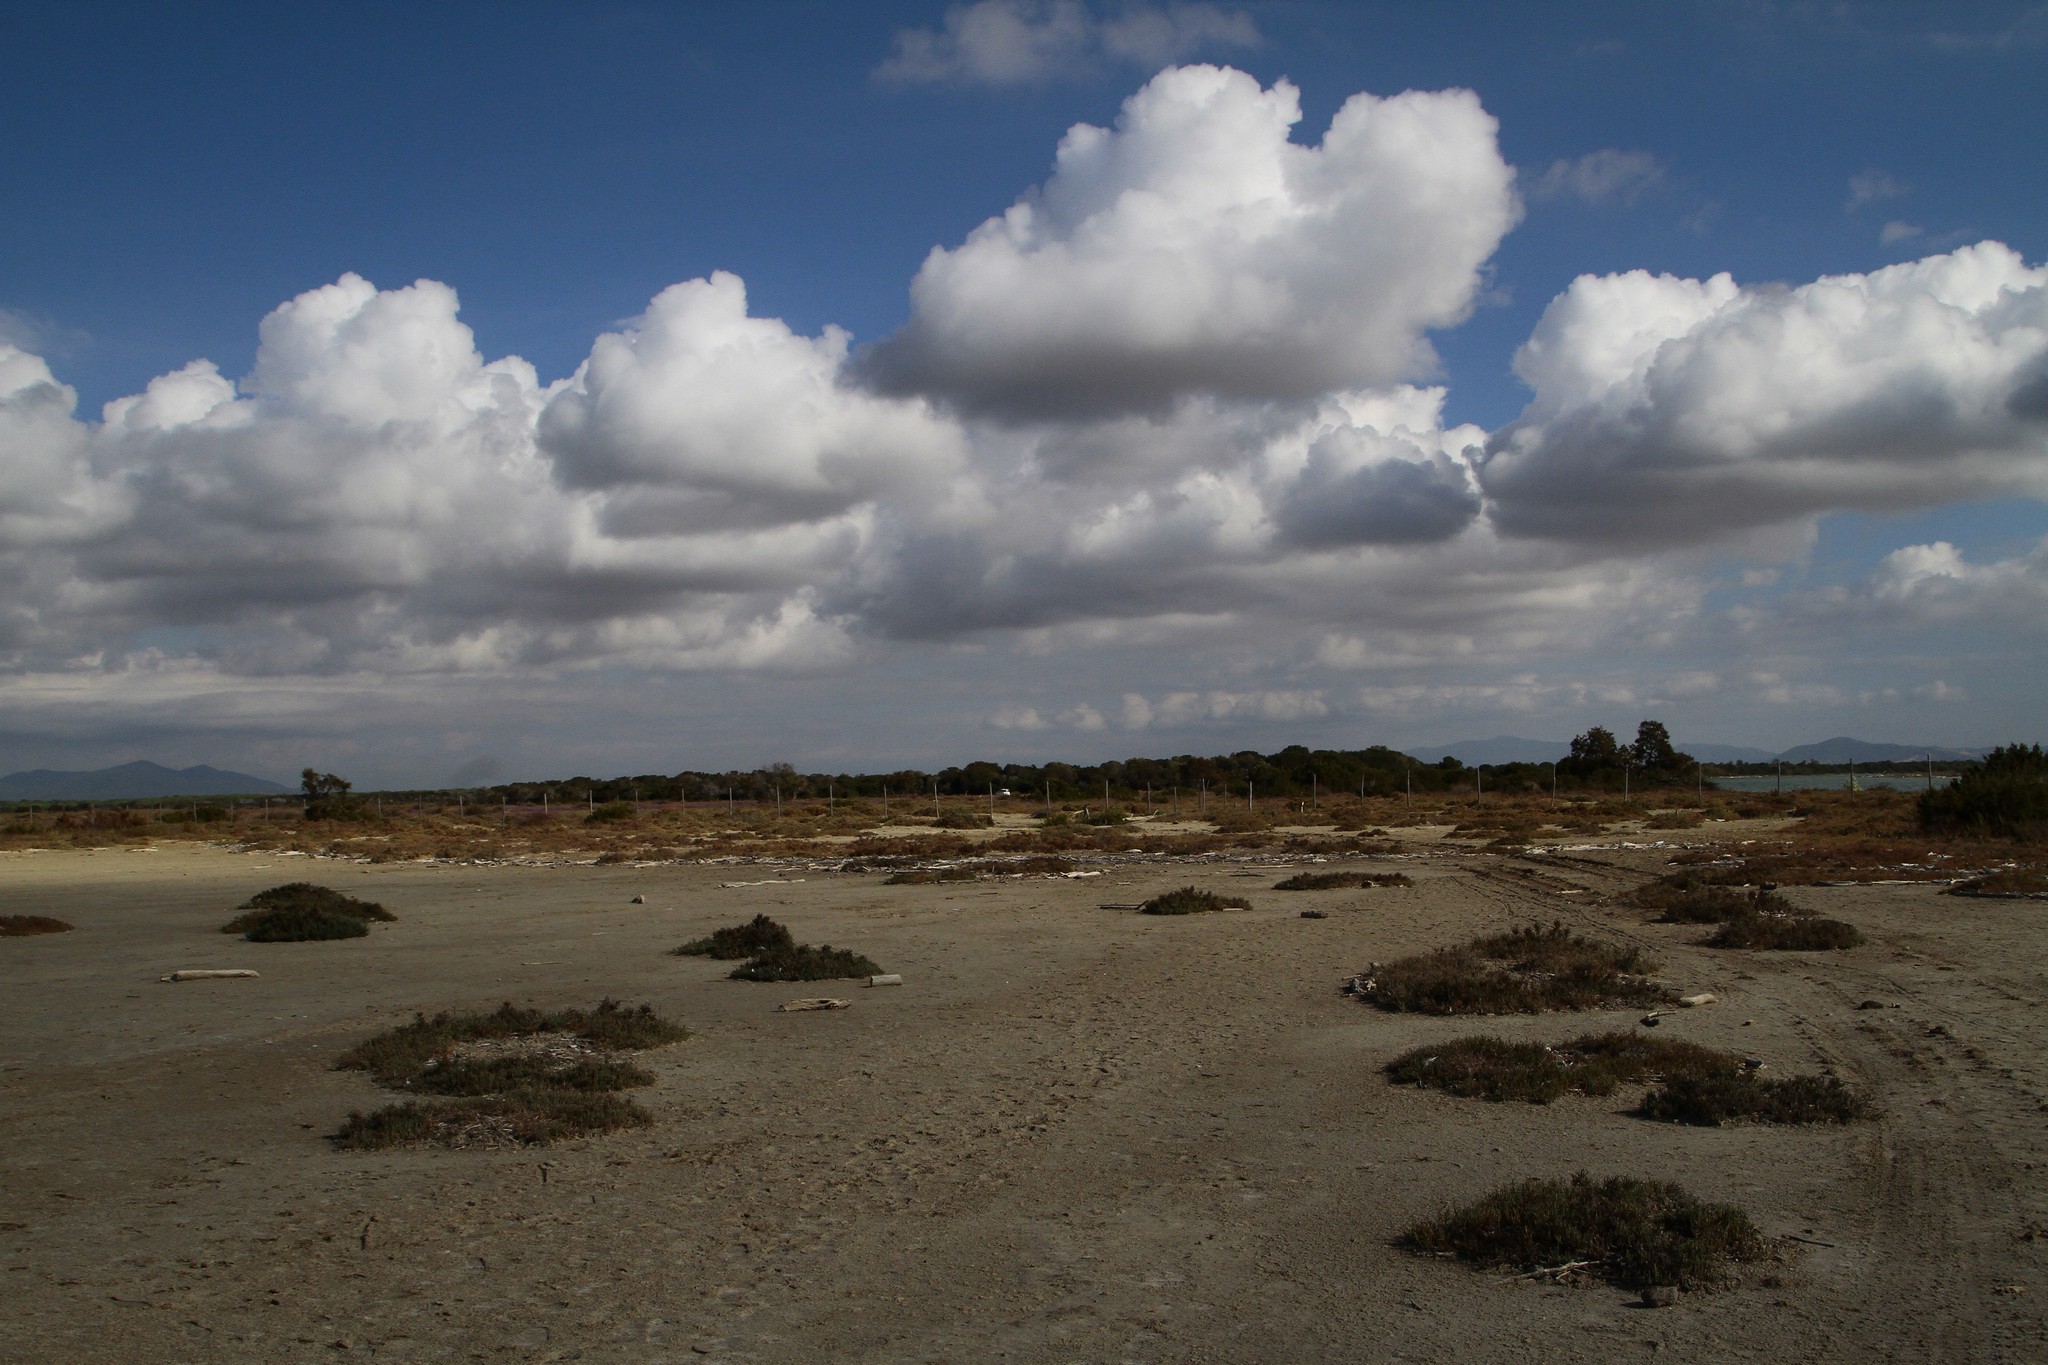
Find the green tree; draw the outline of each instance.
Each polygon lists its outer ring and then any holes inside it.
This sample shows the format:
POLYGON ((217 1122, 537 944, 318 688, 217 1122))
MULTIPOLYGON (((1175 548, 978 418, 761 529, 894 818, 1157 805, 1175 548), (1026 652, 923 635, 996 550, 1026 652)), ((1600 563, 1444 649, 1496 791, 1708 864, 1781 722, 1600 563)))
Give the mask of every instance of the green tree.
POLYGON ((314 820, 345 817, 349 810, 349 794, 352 788, 351 782, 332 773, 321 773, 309 767, 302 771, 302 789, 305 819, 314 820))

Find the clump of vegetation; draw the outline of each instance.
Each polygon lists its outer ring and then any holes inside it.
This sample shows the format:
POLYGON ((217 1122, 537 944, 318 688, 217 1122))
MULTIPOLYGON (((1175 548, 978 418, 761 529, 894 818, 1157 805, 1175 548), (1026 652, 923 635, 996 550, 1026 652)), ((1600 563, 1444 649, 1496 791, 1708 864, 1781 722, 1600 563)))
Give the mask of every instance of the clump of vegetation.
POLYGON ((2014 869, 2006 869, 1972 878, 1952 886, 1946 894, 1997 898, 2035 898, 2048 897, 2048 868, 2030 867, 2014 869))
POLYGON ((565 1088, 547 1087, 471 1099, 397 1103, 369 1113, 352 1112, 332 1137, 338 1149, 362 1151, 426 1144, 454 1147, 489 1145, 540 1145, 652 1124, 652 1115, 616 1093, 588 1093, 565 1088))
POLYGON ((1411 880, 1405 873, 1332 872, 1328 873, 1305 873, 1294 874, 1276 884, 1273 889, 1284 891, 1299 891, 1377 887, 1399 887, 1413 885, 1411 880))
POLYGON ((447 1098, 394 1104, 369 1114, 353 1112, 332 1139, 343 1149, 364 1150, 427 1142, 453 1146, 544 1143, 650 1123, 651 1117, 616 1092, 654 1083, 653 1074, 614 1055, 681 1041, 688 1033, 644 1005, 630 1009, 607 999, 593 1009, 537 1010, 506 1004, 489 1013, 417 1015, 413 1021, 365 1041, 336 1060, 336 1069, 362 1070, 383 1087, 447 1098))
POLYGON ((872 960, 851 950, 835 949, 828 945, 794 945, 760 953, 731 972, 730 979, 760 982, 795 982, 864 977, 882 974, 882 968, 872 960))
POLYGON ((1702 946, 1730 949, 1757 949, 1803 951, 1844 950, 1860 946, 1865 940, 1854 926, 1840 921, 1809 916, 1745 913, 1724 922, 1718 932, 1701 941, 1702 946))
POLYGON ((967 865, 934 869, 906 869, 895 872, 885 880, 884 885, 900 885, 971 882, 977 879, 977 870, 967 865))
POLYGON ((1180 915, 1229 909, 1251 909, 1251 903, 1244 898, 1235 896, 1220 896, 1212 892, 1188 886, 1153 897, 1144 902, 1140 908, 1142 913, 1150 915, 1180 915))
POLYGON ((1379 968, 1361 993, 1381 1009, 1449 1015, 1468 1013, 1497 1014, 1663 1005, 1675 999, 1672 993, 1647 978, 1656 966, 1637 951, 1575 936, 1558 923, 1546 930, 1535 926, 1404 959, 1379 968))
POLYGON ((691 941, 671 950, 672 955, 709 957, 715 960, 739 960, 795 947, 794 938, 787 928, 765 914, 758 914, 748 923, 717 929, 709 936, 691 941))
POLYGON ((614 801, 595 806, 587 813, 585 824, 611 824, 629 822, 635 818, 636 812, 632 803, 623 801, 614 801))
POLYGON ((1765 1240, 1745 1213, 1729 1205, 1704 1203, 1673 1183, 1616 1177, 1597 1182, 1582 1172, 1569 1181, 1531 1180, 1498 1189, 1472 1204, 1411 1227, 1399 1240, 1407 1249, 1424 1254, 1454 1256, 1480 1266, 1532 1270, 1570 1265, 1586 1266, 1621 1286, 1640 1289, 1663 1285, 1690 1288, 1725 1280, 1730 1263, 1758 1261, 1768 1254, 1765 1240))
POLYGON ((0 916, 0 937, 28 936, 72 931, 76 927, 60 919, 46 916, 9 914, 0 916))
POLYGON ((1517 1043, 1485 1036, 1473 1036, 1405 1052, 1385 1067, 1390 1082, 1438 1089, 1455 1096, 1543 1104, 1574 1092, 1595 1096, 1609 1095, 1621 1084, 1657 1079, 1734 1077, 1742 1071, 1742 1059, 1735 1054, 1683 1042, 1631 1033, 1612 1032, 1585 1036, 1560 1044, 1517 1043))
POLYGON ((1921 829, 1930 832, 1986 835, 2014 838, 2038 838, 2048 833, 2048 755, 2040 745, 2011 744, 1994 750, 1949 786, 1928 791, 1919 798, 1918 813, 1921 829))
POLYGON ((1645 1097, 1641 1111, 1646 1117, 1697 1126, 1716 1126, 1738 1120, 1777 1124, 1848 1124, 1869 1115, 1869 1099, 1831 1076, 1761 1077, 1745 1070, 1730 1074, 1689 1074, 1672 1076, 1645 1097))
POLYGON ((274 942, 331 940, 367 936, 369 921, 393 922, 397 917, 378 903, 363 901, 325 887, 297 881, 260 891, 243 904, 244 912, 222 927, 221 933, 241 933, 247 941, 274 942))
POLYGON ((992 827, 994 823, 993 816, 956 808, 943 811, 932 823, 932 827, 942 829, 978 829, 992 827))
POLYGON ((1120 826, 1129 822, 1132 818, 1128 812, 1114 805, 1109 805, 1099 809, 1091 809, 1082 816, 1083 823, 1098 827, 1107 827, 1120 826))

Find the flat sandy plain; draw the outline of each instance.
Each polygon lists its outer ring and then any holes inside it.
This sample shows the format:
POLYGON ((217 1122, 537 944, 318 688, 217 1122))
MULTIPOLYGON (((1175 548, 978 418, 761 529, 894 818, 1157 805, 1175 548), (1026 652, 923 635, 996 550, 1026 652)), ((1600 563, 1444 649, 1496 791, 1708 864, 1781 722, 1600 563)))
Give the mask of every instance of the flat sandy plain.
POLYGON ((1533 858, 1417 843, 1410 888, 1275 894, 1277 859, 1117 866, 1100 877, 887 887, 879 877, 726 866, 369 866, 191 846, 0 854, 0 910, 64 917, 77 932, 0 942, 0 1358, 8 1362, 665 1361, 2048 1361, 2048 1010, 2048 903, 1944 898, 1925 886, 1796 887, 1790 894, 1864 930, 1867 946, 1836 954, 1719 953, 1690 946, 1699 929, 1648 924, 1613 895, 1663 865, 1663 852, 1618 848, 1533 858), (1366 963, 1551 918, 1656 953, 1665 982, 1721 1001, 1668 1019, 1666 1034, 1745 1051, 1781 1073, 1828 1069, 1876 1093, 1882 1117, 1854 1128, 1677 1128, 1630 1117, 1635 1091, 1535 1108, 1388 1087, 1378 1069, 1401 1049, 1482 1029, 1544 1041, 1634 1023, 1634 1012, 1479 1021, 1381 1014, 1338 991, 1366 963), (346 1113, 390 1098, 330 1059, 420 1009, 589 1004, 605 996, 652 1003, 693 1030, 688 1042, 651 1054, 655 1127, 547 1149, 338 1153, 325 1138, 346 1113), (1617 1288, 1511 1278, 1405 1254, 1390 1243, 1409 1222, 1510 1180, 1581 1171, 1671 1179, 1746 1209, 1788 1254, 1730 1287, 1650 1310, 1617 1288), (811 941, 858 948, 906 978, 900 989, 731 983, 718 963, 665 955, 679 941, 765 910, 811 941), (217 933, 230 908, 260 887, 302 877, 385 902, 402 917, 361 941, 259 946, 217 933), (1189 882, 1252 897, 1253 911, 1158 919, 1101 908, 1189 882), (159 984, 174 968, 242 966, 261 979, 159 984), (783 1014, 776 1005, 812 993, 850 998, 843 1011, 783 1014))

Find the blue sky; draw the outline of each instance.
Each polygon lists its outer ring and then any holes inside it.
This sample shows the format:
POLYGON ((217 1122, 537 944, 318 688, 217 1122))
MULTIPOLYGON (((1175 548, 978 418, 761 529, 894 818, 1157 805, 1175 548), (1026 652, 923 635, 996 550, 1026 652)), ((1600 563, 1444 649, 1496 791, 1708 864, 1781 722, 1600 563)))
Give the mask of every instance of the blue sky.
MULTIPOLYGON (((1973 305, 1993 374, 1906 349, 1784 431, 1759 407, 1728 478, 1690 484, 1702 453, 1614 434, 1730 423, 1726 394, 1684 389, 1635 414, 1573 390, 1540 418, 1512 363, 1577 277, 1643 271, 1755 290, 1720 306, 1770 318, 1770 291, 2002 242, 2007 293, 2032 300, 2048 227, 2038 136, 2048 110, 2048 5, 1019 4, 0 6, 1 335, 74 392, 72 426, 1 428, 0 465, 19 485, 0 548, 38 566, 0 643, 0 764, 78 766, 142 756, 286 770, 317 759, 379 781, 773 761, 880 767, 972 757, 1434 741, 1504 730, 1553 736, 1657 712, 1683 737, 1774 746, 1844 731, 1920 743, 1991 743, 2037 727, 2047 458, 2037 426, 1968 431, 1952 415, 2026 386, 2033 324, 1973 305), (1223 251, 1191 199, 1176 222, 1217 251, 1219 289, 1292 281, 1298 349, 1249 332, 1172 351, 993 306, 968 234, 1053 181, 1066 130, 1091 123, 1164 161, 1090 174, 1177 174, 1233 147, 1148 144, 1130 102, 1168 65, 1208 61, 1247 73, 1198 97, 1248 111, 1285 79, 1299 95, 1293 145, 1313 148, 1353 95, 1468 89, 1497 126, 1484 134, 1447 103, 1419 114, 1476 176, 1345 223, 1344 249, 1472 235, 1368 280, 1284 260, 1328 244, 1275 237, 1267 267, 1223 251), (532 363, 524 413, 533 465, 516 495, 446 471, 499 447, 408 397, 386 414, 362 407, 331 353, 321 307, 383 317, 360 293, 292 315, 293 360, 259 361, 259 321, 351 273, 387 292, 434 280, 459 293, 461 311, 393 305, 386 340, 465 325, 480 360, 532 363), (841 357, 786 348, 783 377, 718 381, 787 412, 798 370, 845 402, 727 468, 695 381, 647 361, 655 295, 722 270, 744 281, 746 319, 785 323, 782 342, 848 332, 841 357), (203 357, 238 388, 207 420, 121 431, 100 409, 203 357), (1336 397, 1441 385, 1430 434, 1393 451, 1391 408, 1333 419, 1336 397), (606 333, 638 339, 632 383, 548 404, 606 333), (1842 448, 1894 391, 1926 396, 1880 470, 1842 448), (1388 304, 1413 279, 1439 281, 1434 303, 1388 304), (1474 578, 1443 591, 1458 536, 1474 578), (1346 333, 1346 318, 1387 318, 1385 337, 1346 333), (364 508, 331 525, 305 508, 364 508)), ((1043 299, 1065 287, 1042 236, 1013 249, 1043 299)), ((1882 319, 1842 340, 1840 375, 1868 362, 1882 319)), ((711 312, 677 303, 673 335, 702 340, 711 312)), ((1428 180, 1426 156, 1370 172, 1428 180)), ((1586 309, 1652 308, 1642 290, 1586 309)))

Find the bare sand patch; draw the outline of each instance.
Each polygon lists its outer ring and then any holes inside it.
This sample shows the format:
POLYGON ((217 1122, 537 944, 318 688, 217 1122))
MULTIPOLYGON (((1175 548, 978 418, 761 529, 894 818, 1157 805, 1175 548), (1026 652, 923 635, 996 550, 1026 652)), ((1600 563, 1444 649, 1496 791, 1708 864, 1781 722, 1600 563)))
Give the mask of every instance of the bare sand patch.
MULTIPOLYGON (((248 944, 217 933, 227 910, 278 879, 277 856, 200 847, 0 854, 0 911, 61 917, 77 930, 0 944, 0 1361, 733 1360, 738 1361, 1477 1361, 1662 1359, 2023 1361, 2048 1357, 2040 1306, 2048 1292, 2047 923, 2036 902, 1945 898, 1933 884, 1786 888, 1804 908, 1857 925, 1868 942, 1848 952, 1797 955, 1704 950, 1689 926, 1649 924, 1621 898, 1672 850, 1604 846, 1535 857, 1414 839, 1402 893, 1336 890, 1255 897, 1253 911, 1160 918, 1109 909, 1183 886, 1241 894, 1285 860, 1169 859, 1103 864, 1104 876, 884 886, 882 871, 726 889, 729 867, 359 865, 298 859, 292 872, 391 907, 399 921, 350 943, 248 944), (1408 1049, 1469 1034, 1472 1020, 1383 1013, 1339 992, 1362 966, 1554 920, 1654 956, 1671 988, 1719 1003, 1664 1016, 1657 1033, 1762 1059, 1766 1074, 1831 1072, 1875 1097, 1877 1117, 1858 1126, 1689 1128, 1630 1116, 1631 1100, 1572 1096, 1544 1106, 1486 1104, 1388 1083, 1380 1068, 1408 1049), (692 1031, 688 1044, 639 1056, 660 1082, 635 1093, 652 1126, 551 1147, 337 1152, 325 1138, 348 1112, 388 1096, 332 1059, 418 1011, 581 1006, 604 997, 649 1004, 692 1031), (1618 1289, 1475 1271, 1398 1250, 1400 1231, 1511 1182, 1580 1172, 1666 1181, 1745 1210, 1778 1256, 1654 1313, 1618 1289), (902 988, 845 990, 848 1009, 783 1013, 790 988, 724 980, 728 965, 667 950, 759 912, 808 942, 853 943, 905 978, 902 988), (261 968, 260 979, 160 986, 176 967, 261 968)), ((1638 1026, 1639 1010, 1490 1019, 1488 1032, 1531 1042, 1638 1026)))

